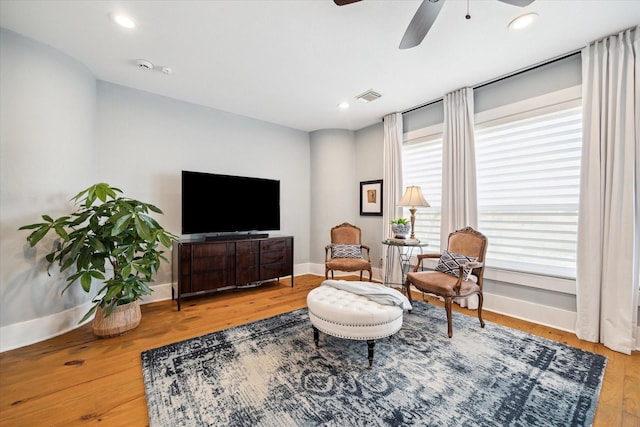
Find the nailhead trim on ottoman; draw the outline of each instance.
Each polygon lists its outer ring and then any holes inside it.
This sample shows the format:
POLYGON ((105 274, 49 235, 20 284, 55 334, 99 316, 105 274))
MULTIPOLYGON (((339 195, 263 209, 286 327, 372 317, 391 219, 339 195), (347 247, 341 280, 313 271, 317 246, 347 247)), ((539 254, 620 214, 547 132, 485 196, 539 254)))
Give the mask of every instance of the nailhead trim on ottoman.
MULTIPOLYGON (((328 286, 321 286, 308 293, 307 300, 309 317, 314 329, 314 339, 317 345, 317 330, 329 335, 340 338, 356 340, 366 340, 369 345, 369 366, 372 364, 374 340, 390 336, 399 331, 402 326, 403 318, 403 310, 399 306, 379 304, 363 296, 328 286)), ((374 286, 382 286, 366 282, 361 282, 374 286)))

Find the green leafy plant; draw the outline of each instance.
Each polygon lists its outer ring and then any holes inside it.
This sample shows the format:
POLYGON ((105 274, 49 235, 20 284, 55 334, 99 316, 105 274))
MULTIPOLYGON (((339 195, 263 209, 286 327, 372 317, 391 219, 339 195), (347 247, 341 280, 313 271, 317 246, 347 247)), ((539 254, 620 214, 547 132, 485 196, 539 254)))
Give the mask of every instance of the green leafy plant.
POLYGON ((94 305, 79 322, 81 323, 90 317, 99 305, 105 312, 105 316, 109 316, 117 306, 130 303, 153 291, 148 285, 163 261, 168 262, 159 245, 171 248, 171 239, 177 237, 165 230, 148 212, 162 214, 161 210, 153 205, 133 199, 118 196, 122 191, 105 183, 98 183, 82 191, 72 198, 78 208, 75 213, 55 219, 48 215, 42 215, 44 222, 22 226, 18 230, 33 230, 27 239, 32 248, 53 230, 59 238, 54 249, 45 257, 50 267, 57 263, 61 273, 75 266, 75 271, 69 275, 63 293, 74 283, 79 282, 84 291, 89 292, 93 279, 103 280, 103 286, 93 300, 94 305), (106 278, 108 264, 112 270, 112 277, 106 278))
POLYGON ((405 218, 397 218, 390 221, 390 224, 395 225, 408 225, 409 223, 409 221, 405 218))

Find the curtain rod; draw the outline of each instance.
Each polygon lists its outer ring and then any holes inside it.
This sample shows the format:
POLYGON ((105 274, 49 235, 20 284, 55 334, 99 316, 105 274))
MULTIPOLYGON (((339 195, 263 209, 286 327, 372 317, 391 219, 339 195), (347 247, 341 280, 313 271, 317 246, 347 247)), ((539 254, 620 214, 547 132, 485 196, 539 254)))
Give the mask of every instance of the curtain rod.
MULTIPOLYGON (((583 48, 579 48, 550 59, 541 62, 527 67, 477 84, 472 86, 473 89, 477 89, 518 75, 544 66, 567 58, 580 53, 583 48)), ((410 108, 402 111, 399 113, 403 114, 417 110, 433 104, 442 101, 444 97, 440 97, 430 101, 410 108)))

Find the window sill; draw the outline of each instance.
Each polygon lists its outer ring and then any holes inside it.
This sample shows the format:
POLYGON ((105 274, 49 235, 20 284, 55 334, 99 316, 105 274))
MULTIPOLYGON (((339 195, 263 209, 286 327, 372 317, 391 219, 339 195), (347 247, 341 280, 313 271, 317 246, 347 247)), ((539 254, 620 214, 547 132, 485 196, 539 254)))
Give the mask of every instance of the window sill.
POLYGON ((576 294, 576 283, 575 279, 571 279, 521 272, 486 267, 484 278, 493 280, 547 290, 574 295, 576 294))
MULTIPOLYGON (((571 279, 521 272, 486 267, 484 277, 486 279, 541 289, 568 294, 576 295, 576 283, 575 279, 571 279)), ((425 259, 423 262, 424 267, 434 269, 437 264, 437 259, 425 259)))

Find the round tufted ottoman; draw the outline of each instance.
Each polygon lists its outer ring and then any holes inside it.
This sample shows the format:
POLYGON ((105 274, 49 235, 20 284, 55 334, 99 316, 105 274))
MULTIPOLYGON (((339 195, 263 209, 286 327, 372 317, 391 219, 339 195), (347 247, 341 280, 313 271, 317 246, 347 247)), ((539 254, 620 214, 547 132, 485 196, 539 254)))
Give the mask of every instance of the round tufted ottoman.
MULTIPOLYGON (((374 340, 390 336, 401 329, 403 321, 403 311, 401 307, 393 305, 384 305, 373 301, 366 297, 329 286, 321 286, 310 291, 307 297, 308 313, 313 327, 315 343, 318 347, 319 331, 335 337, 356 340, 366 340, 368 345, 368 352, 369 366, 372 366, 374 348, 375 344, 374 340)), ((369 283, 370 286, 383 286, 374 284, 369 283)))

